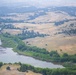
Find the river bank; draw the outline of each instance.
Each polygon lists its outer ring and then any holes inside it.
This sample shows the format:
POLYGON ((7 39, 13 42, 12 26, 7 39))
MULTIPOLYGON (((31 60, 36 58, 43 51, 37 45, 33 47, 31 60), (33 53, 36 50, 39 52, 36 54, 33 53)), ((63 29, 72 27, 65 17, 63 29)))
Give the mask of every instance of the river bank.
POLYGON ((3 64, 0 69, 0 75, 7 75, 5 74, 11 75, 76 75, 76 66, 75 66, 72 68, 73 67, 69 68, 58 68, 54 69, 46 68, 37 68, 33 66, 25 64, 19 63, 13 63, 15 64, 10 63, 8 64, 3 64), (9 66, 9 70, 8 68, 9 66), (7 73, 5 73, 5 72, 6 72, 7 73))
MULTIPOLYGON (((2 34, 4 35, 0 35, 1 37, 2 42, 2 46, 5 47, 13 48, 13 51, 16 52, 21 55, 27 56, 30 57, 28 56, 35 58, 33 59, 38 59, 43 61, 47 61, 48 63, 52 62, 53 63, 60 64, 64 62, 66 63, 68 58, 70 57, 68 56, 67 58, 65 57, 61 57, 56 51, 50 52, 51 53, 48 52, 44 49, 42 49, 35 47, 28 46, 23 43, 25 42, 21 42, 23 41, 17 38, 19 37, 14 36, 9 35, 11 34, 2 34), (52 53, 52 57, 51 55, 52 53), (65 58, 66 58, 65 60, 64 58, 65 58), (5 35, 6 35, 6 36, 5 37, 5 35)), ((26 62, 28 60, 27 58, 26 62)), ((30 60, 30 62, 31 62, 31 61, 30 60)))
MULTIPOLYGON (((4 54, 0 54, 0 61, 4 63, 13 63, 17 62, 18 63, 19 62, 27 64, 29 64, 35 67, 46 68, 63 68, 63 66, 51 63, 52 62, 48 62, 35 59, 31 57, 27 56, 20 55, 12 50, 12 48, 6 48, 4 49, 5 53, 4 54)), ((1 50, 2 50, 2 49, 1 48, 1 50)))

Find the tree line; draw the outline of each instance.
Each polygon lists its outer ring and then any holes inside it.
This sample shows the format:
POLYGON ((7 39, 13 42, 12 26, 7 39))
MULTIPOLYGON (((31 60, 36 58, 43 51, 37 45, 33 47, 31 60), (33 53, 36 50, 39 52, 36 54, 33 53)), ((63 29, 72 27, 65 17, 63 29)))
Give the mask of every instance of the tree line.
POLYGON ((21 64, 19 71, 25 72, 29 72, 27 71, 30 70, 37 73, 41 73, 43 75, 76 75, 76 66, 72 68, 73 67, 68 68, 64 68, 60 69, 60 68, 55 69, 43 68, 37 68, 30 65, 25 64, 21 64))
POLYGON ((34 30, 28 31, 29 30, 25 30, 23 29, 21 34, 15 35, 18 37, 22 40, 30 38, 41 37, 50 36, 47 34, 41 34, 38 32, 34 32, 34 30))

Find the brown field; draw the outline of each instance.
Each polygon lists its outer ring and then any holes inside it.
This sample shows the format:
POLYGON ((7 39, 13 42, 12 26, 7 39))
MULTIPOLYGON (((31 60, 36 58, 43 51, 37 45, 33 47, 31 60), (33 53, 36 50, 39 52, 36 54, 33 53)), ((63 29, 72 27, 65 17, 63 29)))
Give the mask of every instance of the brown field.
POLYGON ((46 34, 49 34, 53 31, 57 29, 56 26, 52 26, 55 25, 53 23, 49 24, 35 24, 23 23, 21 23, 17 24, 19 23, 13 25, 16 27, 23 28, 24 28, 24 27, 29 29, 27 30, 34 30, 35 32, 39 31, 38 32, 46 34))
POLYGON ((1 69, 0 67, 0 75, 42 75, 42 74, 31 72, 33 71, 24 72, 20 72, 16 69, 20 67, 19 65, 4 65, 1 69), (10 66, 11 70, 6 70, 6 67, 9 66, 10 66))
POLYGON ((69 37, 65 37, 60 35, 58 36, 53 36, 55 37, 48 36, 50 37, 41 38, 39 37, 30 39, 24 40, 25 44, 28 40, 28 44, 32 45, 33 46, 37 46, 38 47, 47 49, 48 51, 55 50, 56 50, 60 53, 65 53, 66 52, 70 54, 76 54, 76 38, 75 40, 76 37, 75 36, 71 37, 67 36, 69 37))
MULTIPOLYGON (((33 20, 27 21, 29 22, 33 22, 37 23, 41 22, 45 23, 50 22, 59 21, 67 19, 74 19, 76 17, 69 16, 67 13, 63 12, 59 13, 55 12, 46 12, 46 15, 40 16, 33 20)), ((59 12, 59 11, 58 10, 58 12, 59 12)))
POLYGON ((22 31, 21 30, 11 29, 5 29, 1 32, 5 33, 6 33, 6 32, 14 35, 17 34, 22 33, 22 31))

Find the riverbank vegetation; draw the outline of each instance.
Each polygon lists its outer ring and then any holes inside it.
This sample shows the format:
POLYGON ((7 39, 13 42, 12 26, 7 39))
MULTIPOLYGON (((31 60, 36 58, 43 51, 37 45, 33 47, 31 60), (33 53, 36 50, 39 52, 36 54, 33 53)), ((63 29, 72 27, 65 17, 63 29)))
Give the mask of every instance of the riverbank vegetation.
POLYGON ((76 73, 76 66, 72 68, 73 67, 69 68, 65 68, 59 69, 60 68, 56 69, 52 69, 44 68, 45 69, 40 68, 36 68, 30 65, 22 64, 21 65, 19 71, 25 72, 26 71, 30 70, 37 73, 41 73, 43 75, 75 75, 76 73))
MULTIPOLYGON (((8 65, 9 69, 10 68, 9 72, 10 70, 11 72, 11 65, 15 65, 16 68, 16 64, 18 66, 20 66, 16 69, 20 72, 28 72, 29 70, 33 72, 42 74, 43 75, 76 75, 76 66, 72 67, 68 68, 70 67, 64 68, 60 68, 54 69, 44 68, 40 68, 34 67, 30 65, 26 64, 18 63, 10 64, 12 63, 6 64, 6 63, 2 65, 8 65)), ((6 68, 7 70, 7 67, 6 68)))
POLYGON ((51 51, 51 52, 48 52, 46 49, 43 48, 42 49, 35 46, 28 46, 21 40, 17 36, 11 35, 9 33, 2 34, 0 35, 3 44, 2 45, 3 47, 12 47, 14 51, 18 52, 19 54, 22 54, 22 55, 27 55, 27 56, 30 56, 40 60, 39 59, 44 61, 48 61, 49 62, 65 63, 64 65, 66 66, 67 63, 71 63, 72 64, 72 63, 76 63, 76 54, 75 55, 69 55, 67 53, 63 53, 62 55, 59 55, 57 51, 51 51), (66 62, 66 63, 65 62, 66 62))

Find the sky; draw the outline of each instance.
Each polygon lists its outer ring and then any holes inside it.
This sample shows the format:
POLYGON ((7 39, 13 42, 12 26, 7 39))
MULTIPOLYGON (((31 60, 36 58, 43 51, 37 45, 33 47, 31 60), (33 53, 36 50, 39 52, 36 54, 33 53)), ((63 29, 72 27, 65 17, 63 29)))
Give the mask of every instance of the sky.
POLYGON ((76 0, 0 0, 0 4, 3 5, 15 4, 15 3, 19 4, 20 3, 25 3, 23 4, 27 5, 40 6, 40 7, 44 6, 42 7, 53 6, 65 6, 63 5, 68 6, 76 6, 76 0))

